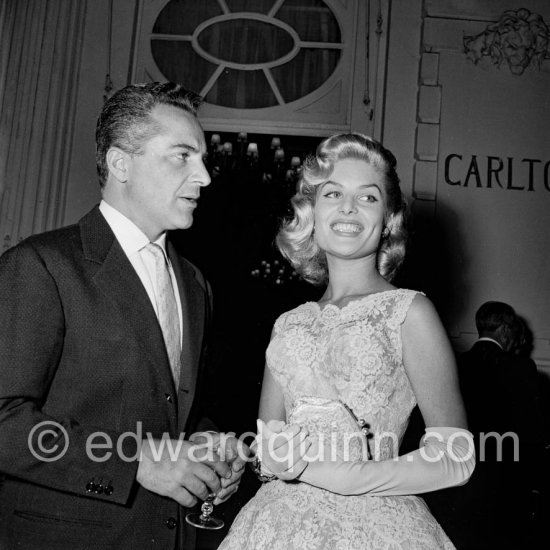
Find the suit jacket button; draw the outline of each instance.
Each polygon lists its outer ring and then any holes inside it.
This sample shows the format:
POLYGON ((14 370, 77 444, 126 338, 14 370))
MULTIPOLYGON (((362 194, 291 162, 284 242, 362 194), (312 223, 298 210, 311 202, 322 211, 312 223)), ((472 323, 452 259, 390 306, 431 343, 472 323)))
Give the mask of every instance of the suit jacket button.
POLYGON ((166 526, 170 529, 174 529, 177 525, 177 521, 175 518, 171 517, 166 520, 166 526))
POLYGON ((166 393, 165 392, 165 397, 167 402, 172 403, 172 396, 170 394, 166 393))

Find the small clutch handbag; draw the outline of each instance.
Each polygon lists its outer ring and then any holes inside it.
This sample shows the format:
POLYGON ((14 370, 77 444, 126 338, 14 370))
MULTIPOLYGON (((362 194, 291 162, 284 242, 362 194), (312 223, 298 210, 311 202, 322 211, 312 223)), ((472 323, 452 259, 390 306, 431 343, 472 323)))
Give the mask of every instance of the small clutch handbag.
POLYGON ((368 443, 369 427, 365 420, 357 417, 349 406, 340 400, 324 398, 313 396, 302 396, 296 402, 287 419, 288 424, 297 424, 304 427, 308 430, 310 437, 317 438, 322 456, 317 457, 321 460, 340 459, 353 461, 364 460, 369 460, 371 456, 368 443))

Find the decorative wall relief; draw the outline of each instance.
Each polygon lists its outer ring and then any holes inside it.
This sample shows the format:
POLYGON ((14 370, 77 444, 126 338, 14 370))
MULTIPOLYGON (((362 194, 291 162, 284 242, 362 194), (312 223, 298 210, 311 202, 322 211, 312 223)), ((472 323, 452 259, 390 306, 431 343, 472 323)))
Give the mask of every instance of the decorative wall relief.
POLYGON ((502 63, 506 62, 513 75, 522 75, 527 67, 533 66, 539 69, 544 59, 550 59, 550 29, 541 16, 523 8, 516 11, 512 10, 505 11, 498 22, 490 25, 481 33, 475 36, 465 36, 463 40, 464 48, 467 58, 477 64, 484 56, 488 56, 499 69, 502 63))

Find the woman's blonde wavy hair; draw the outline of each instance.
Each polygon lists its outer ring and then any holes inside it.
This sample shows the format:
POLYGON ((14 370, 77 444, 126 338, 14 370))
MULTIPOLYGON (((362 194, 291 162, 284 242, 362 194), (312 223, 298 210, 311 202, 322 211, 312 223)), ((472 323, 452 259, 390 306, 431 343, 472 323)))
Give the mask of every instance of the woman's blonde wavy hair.
POLYGON ((404 259, 407 236, 406 225, 406 215, 407 207, 399 185, 399 179, 396 172, 396 160, 393 154, 378 142, 367 136, 359 133, 333 135, 325 140, 317 147, 315 156, 306 158, 296 192, 291 201, 294 212, 293 218, 285 219, 276 238, 276 244, 283 255, 306 281, 318 285, 326 283, 328 276, 326 255, 318 246, 314 238, 314 208, 318 186, 328 181, 338 160, 353 158, 362 160, 379 170, 382 177, 385 206, 385 230, 381 239, 377 256, 377 266, 379 273, 390 282, 396 274, 404 259))

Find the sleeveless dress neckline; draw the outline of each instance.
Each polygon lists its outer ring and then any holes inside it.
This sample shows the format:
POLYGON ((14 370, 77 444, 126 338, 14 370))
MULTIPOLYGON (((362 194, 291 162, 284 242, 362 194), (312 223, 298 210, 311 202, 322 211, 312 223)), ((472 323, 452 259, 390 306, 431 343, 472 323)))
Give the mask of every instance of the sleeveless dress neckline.
POLYGON ((334 308, 341 312, 350 306, 356 304, 358 305, 366 301, 370 298, 380 297, 384 295, 398 291, 404 290, 399 288, 395 288, 393 289, 389 289, 382 291, 367 294, 355 299, 346 302, 343 306, 339 306, 335 304, 328 303, 322 306, 316 301, 310 301, 305 303, 304 305, 309 305, 314 304, 321 314, 326 308, 334 308))
MULTIPOLYGON (((390 460, 398 454, 398 446, 404 435, 416 398, 403 363, 401 328, 411 304, 418 292, 405 289, 389 289, 350 301, 340 309, 336 306, 321 308, 317 302, 308 302, 280 316, 275 323, 272 339, 266 353, 267 366, 282 391, 287 422, 300 424, 320 443, 327 442, 342 460, 390 460), (344 458, 347 436, 358 430, 354 418, 362 419, 368 424, 373 444, 365 451, 363 442, 355 439, 349 447, 349 458, 344 458)), ((344 496, 301 482, 288 482, 277 480, 262 485, 254 497, 243 507, 218 550, 450 550, 455 548, 422 499, 416 495, 386 496, 366 494, 344 496)))

